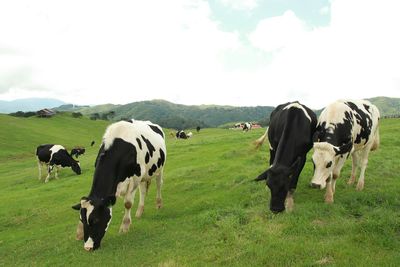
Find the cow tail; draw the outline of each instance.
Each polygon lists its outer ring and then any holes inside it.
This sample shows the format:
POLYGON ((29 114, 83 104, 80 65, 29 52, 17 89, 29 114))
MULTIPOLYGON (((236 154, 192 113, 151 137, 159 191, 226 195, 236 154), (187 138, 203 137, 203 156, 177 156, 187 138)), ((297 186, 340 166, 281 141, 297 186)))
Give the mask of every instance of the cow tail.
POLYGON ((379 148, 380 142, 379 128, 377 128, 374 138, 373 144, 371 148, 371 151, 377 150, 379 148))
POLYGON ((255 147, 257 149, 259 149, 265 141, 267 137, 268 131, 268 127, 267 129, 264 134, 264 135, 261 136, 261 137, 254 141, 255 147))

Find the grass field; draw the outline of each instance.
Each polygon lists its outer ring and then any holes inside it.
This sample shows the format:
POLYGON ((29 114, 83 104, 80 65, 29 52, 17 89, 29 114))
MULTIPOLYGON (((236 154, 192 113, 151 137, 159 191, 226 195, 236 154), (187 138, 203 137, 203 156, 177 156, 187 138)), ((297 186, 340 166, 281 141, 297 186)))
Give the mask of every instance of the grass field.
POLYGON ((222 129, 204 129, 189 140, 176 140, 170 137, 167 129, 167 157, 163 190, 164 208, 160 210, 155 209, 155 184, 153 183, 146 200, 145 213, 139 221, 134 217, 130 233, 120 235, 118 231, 123 215, 123 201, 119 198, 113 210, 113 219, 100 249, 90 254, 83 250, 83 241, 75 241, 75 231, 79 214, 71 208, 83 196, 87 195, 90 189, 98 147, 107 122, 73 118, 65 114, 49 119, 30 118, 26 119, 0 115, 0 266, 230 266, 400 266, 400 120, 388 119, 381 121, 381 148, 371 154, 366 176, 364 191, 358 192, 345 184, 351 169, 350 159, 346 164, 337 185, 334 204, 328 205, 323 202, 324 191, 313 190, 308 187, 312 173, 312 163, 308 161, 301 175, 295 197, 295 208, 293 212, 273 215, 268 211, 269 194, 264 184, 249 182, 267 168, 268 152, 265 144, 259 152, 254 150, 251 143, 263 133, 263 128, 246 133, 222 129), (58 181, 53 179, 47 184, 38 180, 38 172, 34 152, 37 145, 43 143, 59 143, 69 148, 80 144, 87 148, 86 154, 80 158, 83 174, 77 177, 70 169, 61 170, 58 181), (93 139, 97 142, 94 147, 88 146, 93 139))

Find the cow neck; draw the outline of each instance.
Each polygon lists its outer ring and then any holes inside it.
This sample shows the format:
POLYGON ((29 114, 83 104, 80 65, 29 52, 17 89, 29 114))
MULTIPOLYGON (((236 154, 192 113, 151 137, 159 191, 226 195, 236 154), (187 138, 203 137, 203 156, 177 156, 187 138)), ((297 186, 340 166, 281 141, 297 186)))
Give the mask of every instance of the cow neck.
POLYGON ((116 192, 117 185, 116 176, 116 165, 112 166, 105 164, 99 164, 96 168, 94 176, 91 190, 88 198, 92 197, 103 198, 110 196, 114 196, 116 192))

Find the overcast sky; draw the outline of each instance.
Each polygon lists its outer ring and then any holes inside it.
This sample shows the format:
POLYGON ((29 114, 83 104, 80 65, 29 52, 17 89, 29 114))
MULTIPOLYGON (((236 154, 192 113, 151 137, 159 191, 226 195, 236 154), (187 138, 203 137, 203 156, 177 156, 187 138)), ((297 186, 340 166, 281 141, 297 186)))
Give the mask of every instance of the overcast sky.
POLYGON ((77 104, 127 103, 142 100, 161 99, 184 104, 215 104, 240 106, 275 105, 296 99, 312 108, 320 108, 339 98, 365 98, 377 96, 400 97, 400 0, 236 0, 110 1, 90 0, 44 1, 0 0, 0 99, 5 100, 30 97, 50 97, 77 104))

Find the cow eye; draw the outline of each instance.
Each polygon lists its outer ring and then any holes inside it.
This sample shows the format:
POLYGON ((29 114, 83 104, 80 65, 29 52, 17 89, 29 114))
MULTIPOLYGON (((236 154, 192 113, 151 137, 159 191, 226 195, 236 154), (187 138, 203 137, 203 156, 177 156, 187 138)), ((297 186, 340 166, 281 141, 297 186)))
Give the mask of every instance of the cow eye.
POLYGON ((329 161, 326 166, 326 168, 330 168, 332 165, 332 161, 329 161))

